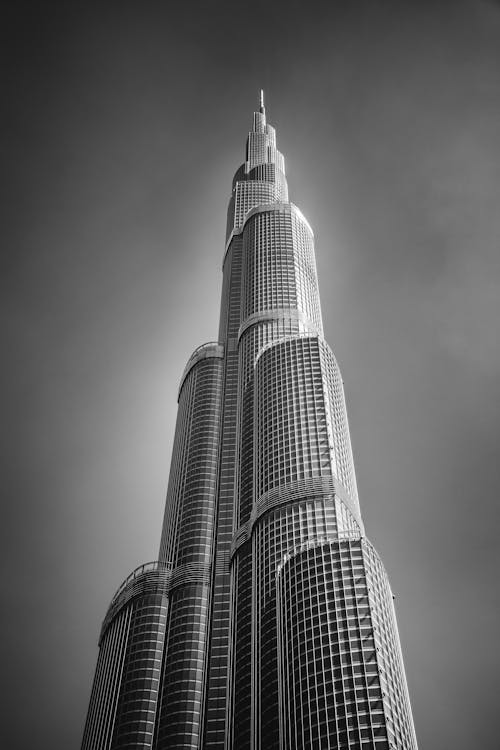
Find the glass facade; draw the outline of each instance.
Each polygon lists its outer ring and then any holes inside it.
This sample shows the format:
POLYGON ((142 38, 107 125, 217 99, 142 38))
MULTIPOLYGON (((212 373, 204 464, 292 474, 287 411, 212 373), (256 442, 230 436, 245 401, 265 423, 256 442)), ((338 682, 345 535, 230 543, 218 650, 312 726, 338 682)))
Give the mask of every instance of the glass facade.
POLYGON ((200 346, 192 355, 181 378, 178 414, 158 563, 154 563, 157 589, 123 598, 127 583, 114 598, 103 626, 98 663, 82 750, 129 747, 195 750, 417 749, 390 587, 382 563, 366 537, 360 511, 342 379, 335 357, 324 338, 312 229, 298 208, 289 201, 284 161, 262 102, 248 135, 245 160, 235 173, 229 202, 218 341, 200 346))
POLYGON ((372 748, 382 750, 416 747, 394 615, 392 593, 380 558, 367 539, 348 532, 335 541, 311 542, 296 547, 284 556, 276 571, 280 716, 282 747, 292 750, 303 748, 372 748))
POLYGON ((84 733, 82 750, 137 748, 148 750, 152 749, 158 702, 160 678, 169 605, 168 592, 171 571, 169 567, 157 562, 152 562, 141 566, 130 575, 118 590, 109 607, 103 624, 99 641, 99 654, 84 733))

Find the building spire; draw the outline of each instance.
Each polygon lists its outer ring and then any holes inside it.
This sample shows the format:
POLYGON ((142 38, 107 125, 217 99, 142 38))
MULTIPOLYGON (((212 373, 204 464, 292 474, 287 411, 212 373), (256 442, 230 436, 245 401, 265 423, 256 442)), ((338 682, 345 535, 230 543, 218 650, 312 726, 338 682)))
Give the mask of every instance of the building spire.
POLYGON ((263 114, 265 114, 264 97, 264 92, 262 88, 260 91, 260 109, 259 111, 263 114))

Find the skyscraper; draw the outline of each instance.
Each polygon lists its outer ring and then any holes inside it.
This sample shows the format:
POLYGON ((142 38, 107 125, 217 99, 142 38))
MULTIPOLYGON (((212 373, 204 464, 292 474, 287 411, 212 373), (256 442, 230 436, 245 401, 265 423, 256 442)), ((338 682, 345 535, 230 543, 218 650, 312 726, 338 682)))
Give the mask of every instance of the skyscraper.
POLYGON ((365 535, 360 512, 342 382, 338 364, 323 335, 312 229, 298 208, 289 200, 283 155, 277 149, 274 128, 267 124, 263 95, 248 136, 245 162, 236 170, 229 203, 218 341, 201 345, 187 362, 179 387, 177 420, 159 559, 135 570, 118 589, 105 616, 82 749, 132 748, 212 750, 417 749, 390 586, 381 559, 365 535))

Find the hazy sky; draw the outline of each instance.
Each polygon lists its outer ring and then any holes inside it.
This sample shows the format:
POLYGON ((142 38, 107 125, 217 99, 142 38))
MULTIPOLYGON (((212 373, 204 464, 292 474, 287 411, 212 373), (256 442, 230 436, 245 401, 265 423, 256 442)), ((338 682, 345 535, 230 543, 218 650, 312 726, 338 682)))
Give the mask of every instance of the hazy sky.
POLYGON ((253 2, 13 3, 2 19, 2 156, 4 161, 2 284, 2 363, 3 565, 2 707, 7 717, 0 724, 0 746, 6 750, 66 750, 79 747, 96 660, 98 631, 113 591, 135 566, 157 555, 175 417, 177 385, 186 360, 196 345, 216 337, 226 210, 232 175, 241 161, 260 86, 265 89, 268 115, 286 159, 291 197, 314 227, 325 330, 343 371, 361 503, 367 531, 386 564, 394 591, 420 750, 496 748, 498 743, 499 633, 500 221, 500 4, 478 0, 429 1, 253 2))

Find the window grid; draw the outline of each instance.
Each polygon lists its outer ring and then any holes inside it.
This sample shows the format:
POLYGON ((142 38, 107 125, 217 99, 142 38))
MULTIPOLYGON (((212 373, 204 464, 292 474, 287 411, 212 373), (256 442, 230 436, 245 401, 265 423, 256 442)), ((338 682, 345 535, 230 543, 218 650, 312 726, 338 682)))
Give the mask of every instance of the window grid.
POLYGON ((414 750, 416 746, 411 720, 405 707, 409 705, 402 692, 391 704, 387 699, 385 674, 390 671, 390 679, 396 693, 405 686, 404 675, 398 642, 386 636, 396 627, 389 584, 378 555, 367 540, 356 539, 298 546, 283 558, 277 572, 277 601, 282 747, 292 750, 316 750, 362 748, 414 750), (379 644, 383 620, 384 655, 379 644))

